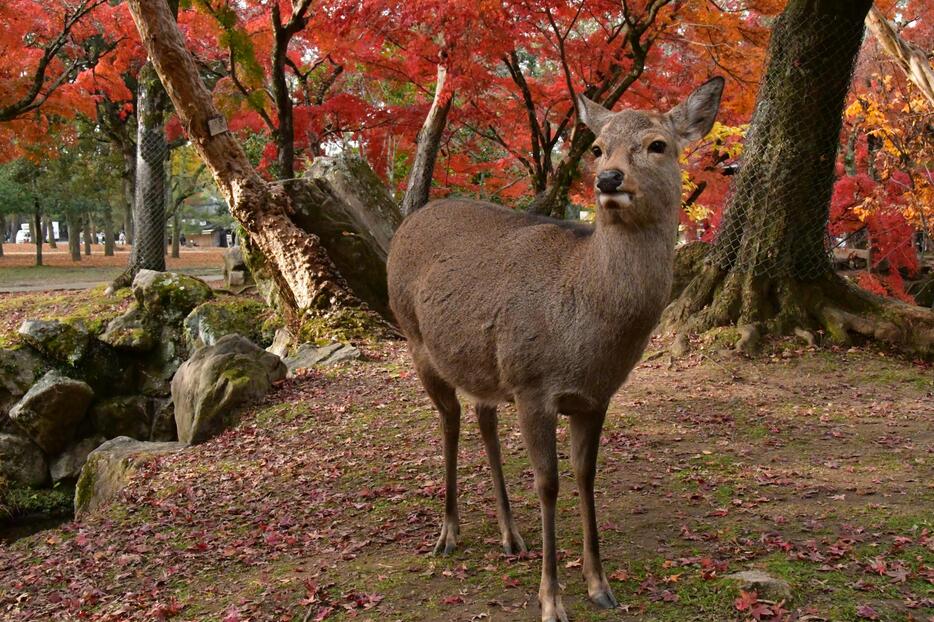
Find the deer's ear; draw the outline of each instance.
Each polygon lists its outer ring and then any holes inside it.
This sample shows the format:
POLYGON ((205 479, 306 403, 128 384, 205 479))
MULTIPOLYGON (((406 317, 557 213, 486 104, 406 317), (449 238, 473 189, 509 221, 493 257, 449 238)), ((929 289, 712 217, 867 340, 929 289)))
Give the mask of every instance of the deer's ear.
POLYGON ((595 134, 599 135, 602 129, 613 113, 602 106, 583 95, 578 95, 577 99, 578 107, 579 120, 589 128, 595 134))
POLYGON ((709 133, 713 126, 719 109, 725 81, 722 77, 716 77, 703 84, 690 94, 686 100, 670 111, 669 116, 673 123, 681 143, 686 144, 701 139, 709 133))

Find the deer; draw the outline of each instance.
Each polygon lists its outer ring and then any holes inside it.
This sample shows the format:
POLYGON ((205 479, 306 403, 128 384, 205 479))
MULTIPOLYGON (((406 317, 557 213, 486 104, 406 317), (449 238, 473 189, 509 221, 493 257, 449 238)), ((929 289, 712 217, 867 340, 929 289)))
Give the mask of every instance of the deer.
POLYGON ((509 556, 527 551, 513 518, 503 474, 497 410, 501 403, 513 403, 539 497, 542 527, 542 557, 539 601, 543 622, 568 622, 558 583, 555 519, 559 482, 556 429, 559 415, 569 418, 571 464, 578 489, 583 532, 582 570, 590 599, 601 609, 618 606, 601 563, 594 493, 600 437, 610 401, 639 361, 669 297, 681 201, 680 153, 685 146, 706 136, 713 127, 724 88, 723 77, 708 80, 667 113, 629 109, 613 112, 582 95, 577 97, 578 120, 593 132, 596 207, 594 225, 551 219, 481 201, 457 198, 433 201, 405 218, 392 239, 387 264, 389 304, 407 343, 418 378, 439 413, 445 466, 444 514, 434 554, 451 554, 458 542, 457 468, 461 410, 458 392, 473 405, 492 475, 497 518, 504 552, 509 556))

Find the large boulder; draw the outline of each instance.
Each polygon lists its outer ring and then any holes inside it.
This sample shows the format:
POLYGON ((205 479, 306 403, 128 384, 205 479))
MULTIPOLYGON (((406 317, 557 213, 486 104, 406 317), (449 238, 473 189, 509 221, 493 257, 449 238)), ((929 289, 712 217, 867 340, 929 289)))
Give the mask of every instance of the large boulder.
POLYGON ((26 436, 32 440, 48 455, 55 455, 64 449, 71 440, 78 425, 84 417, 94 394, 93 390, 87 383, 67 377, 54 370, 47 373, 31 387, 21 400, 14 405, 9 414, 11 420, 26 436))
POLYGON ((164 442, 177 440, 177 431, 174 412, 174 404, 170 398, 151 398, 150 409, 152 413, 152 424, 150 432, 149 440, 164 442))
POLYGON ((292 355, 284 359, 290 376, 295 374, 298 370, 310 368, 317 365, 324 366, 329 366, 361 358, 360 350, 348 344, 334 343, 319 347, 309 343, 305 343, 299 346, 292 355))
POLYGON ((152 419, 149 409, 149 400, 145 397, 140 395, 115 397, 97 402, 91 409, 91 418, 94 429, 107 438, 114 438, 124 436, 140 440, 148 440, 150 435, 152 419))
POLYGON ((47 482, 49 473, 45 457, 39 447, 26 438, 10 434, 0 433, 0 475, 7 480, 29 487, 38 487, 43 485, 47 482))
POLYGON ((95 449, 105 442, 105 438, 101 436, 90 436, 74 442, 50 463, 50 472, 53 483, 57 483, 61 481, 73 481, 77 480, 89 454, 95 449))
POLYGON ((287 370, 279 357, 263 350, 248 340, 238 335, 229 335, 220 339, 216 344, 200 349, 180 367, 172 381, 172 397, 179 440, 186 443, 198 443, 206 441, 231 425, 239 407, 262 398, 276 381, 284 378, 287 370))
POLYGON ((9 419, 8 414, 10 407, 20 399, 41 374, 45 365, 40 357, 28 348, 14 350, 0 349, 0 432, 14 432, 16 428, 9 419))
POLYGON ((99 337, 100 341, 108 344, 118 349, 133 352, 149 352, 154 346, 158 327, 144 315, 139 306, 133 306, 124 314, 115 318, 109 322, 105 330, 99 337))
POLYGON ((139 391, 146 396, 155 397, 166 397, 171 393, 170 383, 175 373, 187 356, 188 352, 179 329, 175 326, 165 325, 161 329, 158 341, 155 348, 147 354, 139 369, 140 377, 138 381, 139 391))
POLYGON ((78 479, 75 492, 75 517, 79 519, 103 506, 125 487, 134 473, 143 465, 160 457, 179 451, 186 446, 181 443, 155 443, 135 440, 127 437, 120 437, 106 442, 90 453, 78 479))
POLYGON ((258 345, 262 345, 269 340, 264 333, 262 320, 268 309, 259 299, 226 297, 203 303, 194 309, 184 320, 184 335, 190 352, 205 346, 213 345, 221 338, 230 334, 238 334, 249 339, 258 345))
POLYGON ((89 346, 90 336, 87 332, 57 320, 25 320, 18 330, 24 342, 48 357, 58 362, 75 366, 86 356, 89 346))
POLYGON ((158 319, 162 322, 178 323, 200 304, 212 298, 213 292, 209 285, 199 279, 190 276, 168 272, 160 272, 149 270, 140 270, 134 279, 132 287, 135 298, 143 313, 150 318, 158 319))

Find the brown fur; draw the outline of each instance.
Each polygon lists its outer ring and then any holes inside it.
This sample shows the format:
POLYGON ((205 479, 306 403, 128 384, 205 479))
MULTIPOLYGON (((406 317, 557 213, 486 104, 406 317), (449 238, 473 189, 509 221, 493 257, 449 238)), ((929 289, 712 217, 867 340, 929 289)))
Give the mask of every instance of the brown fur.
POLYGON ((418 375, 441 413, 445 444, 447 494, 445 518, 436 552, 448 552, 455 546, 459 528, 456 501, 456 457, 460 415, 455 388, 475 403, 494 475, 498 514, 505 550, 513 552, 525 548, 511 517, 499 462, 495 404, 514 400, 542 502, 544 547, 542 587, 539 592, 544 620, 566 620, 558 591, 554 536, 554 500, 557 494, 556 419, 558 413, 571 416, 572 460, 579 484, 585 535, 584 572, 591 597, 602 606, 616 605, 600 563, 593 505, 593 482, 600 431, 609 401, 636 364, 665 305, 670 288, 680 200, 680 173, 677 160, 681 145, 710 131, 723 83, 711 81, 670 114, 629 111, 614 114, 582 98, 582 117, 598 136, 597 173, 614 169, 624 174, 619 193, 600 193, 595 227, 554 221, 480 202, 458 199, 435 201, 406 219, 392 241, 388 264, 390 305, 408 342, 418 375), (665 153, 652 153, 648 146, 660 140, 669 146, 665 153))

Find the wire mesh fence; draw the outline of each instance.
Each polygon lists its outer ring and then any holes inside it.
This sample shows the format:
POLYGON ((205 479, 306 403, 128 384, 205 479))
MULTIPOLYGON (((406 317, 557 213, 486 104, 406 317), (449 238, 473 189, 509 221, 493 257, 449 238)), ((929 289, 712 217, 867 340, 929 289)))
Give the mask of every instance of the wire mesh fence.
POLYGON ((129 268, 133 274, 140 269, 165 270, 166 238, 166 205, 169 199, 167 170, 169 150, 162 125, 158 125, 152 128, 140 130, 138 152, 136 193, 134 203, 135 234, 129 268))
MULTIPOLYGON (((833 248, 844 242, 828 234, 828 220, 836 163, 827 153, 838 153, 843 125, 842 113, 854 72, 853 52, 863 46, 864 34, 849 25, 838 24, 834 18, 827 18, 825 23, 809 25, 815 36, 791 36, 779 45, 773 44, 761 83, 749 131, 744 140, 744 152, 727 196, 723 216, 716 234, 712 260, 724 269, 775 277, 790 276, 800 279, 818 278, 832 269, 833 248)), ((774 37, 783 36, 782 30, 776 29, 774 37)))

